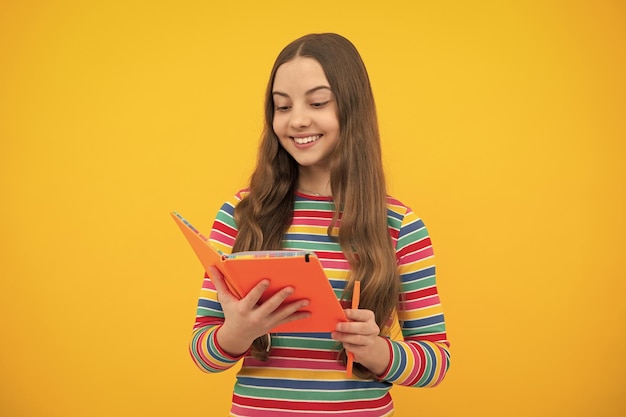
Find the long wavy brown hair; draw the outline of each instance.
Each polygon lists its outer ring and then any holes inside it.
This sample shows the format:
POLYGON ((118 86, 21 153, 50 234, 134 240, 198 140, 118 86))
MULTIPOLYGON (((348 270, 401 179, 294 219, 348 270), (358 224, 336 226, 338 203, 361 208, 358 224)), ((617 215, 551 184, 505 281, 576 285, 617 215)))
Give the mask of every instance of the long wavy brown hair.
MULTIPOLYGON (((283 148, 273 130, 274 105, 272 92, 276 71, 281 65, 298 57, 311 57, 321 64, 337 103, 340 137, 336 148, 331 156, 331 187, 335 212, 327 233, 333 237, 333 227, 341 220, 337 238, 351 267, 350 278, 343 295, 350 294, 356 280, 361 281, 360 308, 373 310, 379 328, 383 328, 397 305, 399 289, 399 281, 395 254, 387 224, 387 195, 381 155, 380 139, 375 104, 366 68, 357 50, 349 40, 337 34, 308 34, 292 42, 280 52, 272 69, 265 96, 265 120, 256 167, 250 179, 249 193, 236 207, 234 216, 239 231, 232 251, 281 249, 283 238, 291 222, 293 214, 294 195, 298 182, 298 164, 283 148)), ((257 358, 266 359, 267 337, 261 337, 253 343, 252 352, 257 358)), ((371 373, 357 364, 354 372, 363 377, 372 377, 371 373)), ((340 359, 345 362, 345 352, 341 351, 340 359)))

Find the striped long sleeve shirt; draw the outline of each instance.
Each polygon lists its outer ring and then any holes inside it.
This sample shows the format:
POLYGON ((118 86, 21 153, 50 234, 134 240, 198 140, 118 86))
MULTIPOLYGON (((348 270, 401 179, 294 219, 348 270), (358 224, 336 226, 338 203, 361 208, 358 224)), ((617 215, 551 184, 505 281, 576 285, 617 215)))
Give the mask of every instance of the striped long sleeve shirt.
MULTIPOLYGON (((345 367, 337 359, 341 346, 327 333, 276 333, 271 335, 271 348, 268 361, 260 361, 247 354, 242 357, 232 357, 217 345, 215 335, 224 318, 214 285, 206 274, 201 290, 190 346, 191 356, 199 368, 206 372, 219 372, 230 368, 243 359, 233 390, 231 416, 283 417, 340 415, 344 417, 369 417, 393 415, 393 403, 389 390, 393 384, 420 387, 435 386, 442 381, 449 366, 450 356, 443 313, 436 285, 432 244, 423 222, 412 210, 393 198, 388 197, 388 228, 395 248, 401 283, 397 312, 389 327, 382 332, 389 345, 391 359, 387 369, 378 379, 368 380, 346 377, 345 367)), ((338 243, 327 235, 327 228, 331 221, 334 208, 332 199, 296 193, 292 223, 283 240, 283 249, 315 251, 339 300, 347 282, 349 265, 338 243)), ((221 207, 214 222, 210 237, 211 242, 225 253, 231 253, 238 229, 233 217, 235 205, 246 195, 243 190, 221 207)))

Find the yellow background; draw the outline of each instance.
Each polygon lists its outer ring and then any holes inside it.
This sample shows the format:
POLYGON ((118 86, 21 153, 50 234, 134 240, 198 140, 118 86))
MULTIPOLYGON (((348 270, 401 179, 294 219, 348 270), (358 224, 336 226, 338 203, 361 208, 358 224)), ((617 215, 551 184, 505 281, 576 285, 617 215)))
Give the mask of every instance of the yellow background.
POLYGON ((454 360, 446 381, 436 389, 393 388, 398 416, 622 416, 626 414, 625 258, 626 170, 626 7, 622 1, 451 2, 275 1, 270 2, 6 1, 0 2, 0 334, 0 416, 210 416, 226 414, 234 373, 204 375, 192 365, 187 348, 202 271, 167 212, 177 210, 207 231, 219 205, 245 183, 253 166, 261 124, 263 91, 272 62, 282 46, 306 32, 341 32, 356 44, 368 66, 378 106, 390 191, 417 211, 428 224, 438 255, 439 286, 446 314, 454 360))

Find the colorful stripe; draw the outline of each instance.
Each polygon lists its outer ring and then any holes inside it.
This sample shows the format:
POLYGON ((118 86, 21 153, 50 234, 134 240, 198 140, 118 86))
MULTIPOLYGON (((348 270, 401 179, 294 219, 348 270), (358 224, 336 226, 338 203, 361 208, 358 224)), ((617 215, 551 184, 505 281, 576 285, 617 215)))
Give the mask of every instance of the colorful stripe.
MULTIPOLYGON (((407 207, 397 200, 388 198, 388 227, 396 252, 401 281, 401 291, 396 319, 385 328, 394 336, 388 339, 391 360, 387 370, 378 380, 363 380, 356 378, 346 378, 345 367, 338 362, 337 357, 341 346, 330 338, 330 334, 272 334, 272 346, 268 360, 263 362, 245 355, 234 389, 231 416, 255 416, 268 417, 340 415, 345 416, 387 416, 393 414, 393 403, 389 391, 392 384, 421 387, 436 386, 443 379, 449 366, 449 351, 444 318, 436 285, 434 257, 431 241, 423 222, 407 207)), ((283 240, 283 249, 314 252, 320 261, 338 298, 342 295, 349 272, 349 265, 338 243, 326 234, 333 216, 334 205, 330 199, 296 194, 293 221, 283 240)), ((215 342, 215 334, 223 320, 223 314, 213 284, 206 276, 199 297, 196 321, 190 344, 191 355, 200 369, 207 372, 218 372, 228 369, 240 360, 223 352, 215 342)), ((245 195, 245 190, 223 206, 216 217, 209 240, 225 253, 230 254, 238 231, 233 215, 235 206, 245 195)))

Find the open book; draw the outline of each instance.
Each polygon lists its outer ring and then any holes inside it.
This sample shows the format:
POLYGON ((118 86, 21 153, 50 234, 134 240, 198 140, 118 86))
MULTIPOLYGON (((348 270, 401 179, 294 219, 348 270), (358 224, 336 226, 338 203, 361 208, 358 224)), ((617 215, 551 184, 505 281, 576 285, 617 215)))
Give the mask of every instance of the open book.
POLYGON ((203 235, 178 213, 172 211, 171 215, 183 233, 206 270, 211 266, 215 266, 222 274, 232 293, 242 298, 263 279, 269 279, 270 285, 260 300, 261 304, 282 288, 290 286, 295 290, 285 301, 287 303, 302 299, 310 300, 309 305, 301 311, 311 311, 311 317, 283 324, 271 330, 275 333, 291 333, 330 332, 334 331, 337 323, 348 321, 317 257, 314 252, 285 250, 240 252, 232 254, 224 254, 212 245, 207 237, 203 235))

